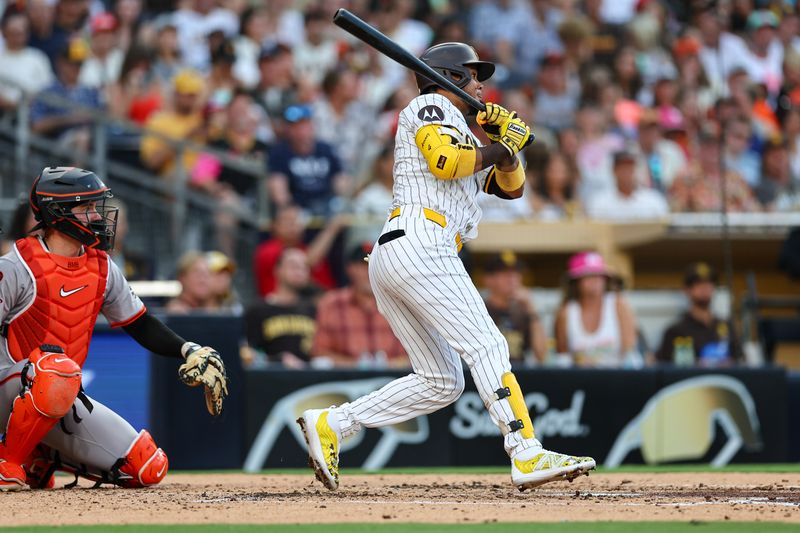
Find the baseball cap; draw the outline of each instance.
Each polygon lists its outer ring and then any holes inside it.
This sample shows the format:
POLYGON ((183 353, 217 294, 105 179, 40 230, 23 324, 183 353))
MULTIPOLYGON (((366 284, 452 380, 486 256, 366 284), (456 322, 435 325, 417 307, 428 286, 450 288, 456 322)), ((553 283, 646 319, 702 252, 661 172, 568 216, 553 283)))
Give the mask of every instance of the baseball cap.
POLYGON ((701 47, 701 42, 695 37, 690 35, 679 38, 673 43, 673 54, 677 57, 695 56, 699 54, 701 47))
POLYGON ((206 260, 212 273, 216 273, 226 271, 233 273, 236 271, 237 267, 236 263, 226 255, 219 251, 210 251, 205 254, 206 260))
POLYGON ((748 29, 752 30, 761 28, 765 26, 769 26, 775 28, 778 26, 779 22, 777 17, 772 11, 763 9, 753 11, 748 17, 747 22, 748 29))
POLYGON ((111 13, 103 12, 96 15, 91 19, 90 26, 91 33, 94 34, 102 32, 107 32, 115 30, 117 26, 117 22, 116 17, 111 13))
POLYGON ((83 39, 79 38, 72 38, 61 52, 61 57, 72 63, 82 63, 89 57, 90 53, 89 47, 83 39))
POLYGON ((525 266, 514 251, 508 249, 500 252, 490 257, 486 264, 485 269, 486 273, 492 273, 500 271, 511 270, 520 271, 524 270, 525 266))
POLYGON ((294 104, 287 107, 284 111, 283 118, 290 123, 296 123, 311 118, 313 114, 311 109, 309 106, 305 105, 294 104))
POLYGON ((201 75, 195 71, 188 69, 186 69, 179 72, 173 79, 174 90, 180 94, 201 94, 205 88, 205 82, 201 75))
POLYGON ((699 262, 691 264, 687 268, 684 277, 684 285, 687 287, 699 282, 710 282, 716 285, 717 281, 717 275, 710 265, 704 262, 699 262))
POLYGON ((284 53, 288 53, 292 50, 287 46, 278 42, 274 42, 266 45, 261 49, 259 56, 259 61, 270 60, 284 53))
POLYGON ((568 265, 567 274, 570 279, 578 279, 592 275, 604 275, 609 276, 610 272, 602 256, 595 252, 588 251, 584 252, 580 252, 572 256, 568 261, 568 265))
POLYGON ((540 67, 549 66, 554 66, 563 64, 565 58, 564 54, 557 50, 553 50, 548 52, 541 58, 540 63, 540 67))
POLYGON ((347 257, 348 263, 361 263, 365 262, 365 258, 372 252, 373 248, 373 242, 365 241, 352 248, 350 252, 347 257))

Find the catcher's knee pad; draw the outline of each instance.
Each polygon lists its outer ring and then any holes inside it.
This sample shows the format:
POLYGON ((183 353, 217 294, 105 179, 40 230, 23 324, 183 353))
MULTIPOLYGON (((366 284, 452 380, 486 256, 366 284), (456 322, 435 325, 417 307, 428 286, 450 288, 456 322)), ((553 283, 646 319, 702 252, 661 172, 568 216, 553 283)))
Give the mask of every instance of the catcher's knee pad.
POLYGON ((148 431, 142 430, 132 444, 125 457, 122 466, 118 469, 122 475, 117 483, 121 486, 129 488, 136 488, 149 486, 157 484, 165 477, 168 469, 168 459, 164 451, 156 445, 148 431))
MULTIPOLYGON (((62 417, 69 411, 79 392, 81 381, 81 371, 79 366, 65 355, 59 347, 45 345, 30 354, 29 363, 36 370, 31 387, 14 399, 0 450, 0 458, 20 466, 28 457, 34 448, 56 423, 62 417)), ((29 371, 27 365, 24 372, 29 371)))
POLYGON ((60 348, 53 346, 43 345, 40 349, 34 350, 29 359, 35 370, 35 376, 30 391, 32 401, 37 411, 48 418, 62 418, 72 406, 80 390, 81 382, 81 370, 77 363, 64 354, 60 348))

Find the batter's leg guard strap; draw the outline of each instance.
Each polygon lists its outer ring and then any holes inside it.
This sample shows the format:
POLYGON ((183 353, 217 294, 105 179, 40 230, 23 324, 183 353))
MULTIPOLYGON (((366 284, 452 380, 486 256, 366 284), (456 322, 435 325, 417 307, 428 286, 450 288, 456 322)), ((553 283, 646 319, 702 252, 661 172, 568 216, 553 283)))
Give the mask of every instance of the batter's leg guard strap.
POLYGON ((142 430, 132 444, 125 456, 123 464, 119 467, 120 477, 117 484, 127 488, 136 488, 154 485, 160 482, 166 475, 168 468, 168 458, 161 448, 157 447, 149 432, 142 430))
POLYGON ((531 418, 519 385, 513 373, 509 372, 502 375, 501 380, 504 387, 510 391, 508 398, 512 411, 517 420, 509 424, 509 428, 513 431, 520 431, 521 436, 525 439, 532 439, 535 437, 531 418))

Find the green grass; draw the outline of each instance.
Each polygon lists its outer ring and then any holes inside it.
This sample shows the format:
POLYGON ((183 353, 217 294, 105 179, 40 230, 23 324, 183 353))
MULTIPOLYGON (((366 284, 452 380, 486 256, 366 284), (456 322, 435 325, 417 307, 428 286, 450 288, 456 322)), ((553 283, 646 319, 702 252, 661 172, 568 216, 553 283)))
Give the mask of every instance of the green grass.
MULTIPOLYGON (((780 473, 800 473, 800 462, 789 464, 734 464, 719 468, 713 468, 704 464, 681 464, 654 466, 650 465, 633 465, 610 469, 599 467, 596 472, 601 473, 678 473, 707 472, 780 473)), ((509 474, 509 467, 493 466, 484 467, 422 467, 386 468, 379 471, 367 471, 355 468, 345 468, 341 470, 342 475, 419 474, 509 474)), ((307 467, 297 469, 274 469, 262 470, 258 474, 309 475, 313 472, 307 467)), ((191 474, 237 473, 237 470, 219 470, 197 471, 187 470, 183 471, 171 471, 172 473, 191 474)))
POLYGON ((253 533, 259 531, 297 533, 364 533, 375 531, 382 533, 399 533, 403 532, 424 533, 506 533, 518 531, 533 531, 537 533, 642 533, 665 533, 690 531, 698 533, 710 533, 793 532, 797 531, 797 524, 730 522, 586 522, 567 523, 501 523, 479 524, 342 524, 308 525, 237 525, 215 524, 193 525, 131 525, 109 526, 17 527, 3 529, 16 533, 40 533, 44 531, 54 531, 60 533, 79 533, 83 532, 98 533, 106 531, 117 533, 177 533, 183 531, 194 533, 253 533))

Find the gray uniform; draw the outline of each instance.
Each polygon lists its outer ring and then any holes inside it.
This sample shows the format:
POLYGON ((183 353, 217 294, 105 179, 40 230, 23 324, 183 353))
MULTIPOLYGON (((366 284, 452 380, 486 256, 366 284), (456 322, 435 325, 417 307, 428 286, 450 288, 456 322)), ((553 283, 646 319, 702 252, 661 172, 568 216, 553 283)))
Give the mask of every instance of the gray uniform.
MULTIPOLYGON (((42 442, 57 452, 63 463, 80 469, 84 467, 91 473, 100 475, 111 470, 118 459, 125 457, 139 434, 127 421, 99 402, 87 397, 92 408, 90 412, 82 400, 76 400, 72 411, 48 433, 42 442)), ((11 252, 0 258, 0 324, 7 324, 33 304, 35 293, 35 278, 14 247, 11 252)), ((101 311, 111 324, 123 324, 143 311, 145 305, 133 292, 118 267, 108 258, 108 276, 101 311)), ((5 429, 13 402, 22 389, 21 374, 28 359, 15 362, 9 355, 6 338, 1 338, 0 343, 0 428, 5 429)), ((32 365, 26 372, 29 379, 36 375, 32 365)))

